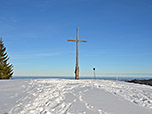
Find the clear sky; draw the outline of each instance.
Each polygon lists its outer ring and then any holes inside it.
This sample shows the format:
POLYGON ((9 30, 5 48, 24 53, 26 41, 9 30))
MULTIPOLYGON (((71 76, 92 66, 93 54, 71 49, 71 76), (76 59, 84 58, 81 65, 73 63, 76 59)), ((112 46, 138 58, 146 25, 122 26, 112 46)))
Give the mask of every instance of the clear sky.
POLYGON ((7 47, 7 51, 10 58, 10 63, 14 64, 15 76, 73 76, 75 67, 75 42, 68 42, 67 39, 76 39, 76 27, 79 26, 79 40, 88 40, 88 43, 80 43, 80 62, 80 76, 92 76, 92 68, 95 67, 97 75, 99 76, 105 73, 152 73, 152 0, 0 0, 0 37, 2 37, 6 47, 7 47))

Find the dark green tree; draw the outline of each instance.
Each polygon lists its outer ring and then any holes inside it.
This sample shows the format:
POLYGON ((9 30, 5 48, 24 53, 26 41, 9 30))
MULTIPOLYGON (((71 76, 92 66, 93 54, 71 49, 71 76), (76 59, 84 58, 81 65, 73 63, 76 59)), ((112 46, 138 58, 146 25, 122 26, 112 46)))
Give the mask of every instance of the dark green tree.
POLYGON ((6 47, 4 47, 4 44, 1 37, 0 39, 0 79, 8 79, 12 77, 13 73, 13 65, 9 63, 8 62, 9 58, 7 52, 6 51, 6 47))

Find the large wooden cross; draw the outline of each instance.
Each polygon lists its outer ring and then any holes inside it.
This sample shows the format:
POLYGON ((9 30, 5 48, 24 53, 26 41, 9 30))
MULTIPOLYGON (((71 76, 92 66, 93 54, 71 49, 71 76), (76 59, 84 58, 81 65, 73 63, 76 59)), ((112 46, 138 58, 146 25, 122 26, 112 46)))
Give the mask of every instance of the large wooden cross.
POLYGON ((79 67, 78 62, 79 50, 78 51, 79 47, 79 42, 88 42, 84 40, 79 40, 79 32, 78 34, 79 30, 79 27, 77 27, 77 39, 75 40, 67 40, 69 41, 76 42, 76 61, 75 74, 75 79, 79 79, 79 67))

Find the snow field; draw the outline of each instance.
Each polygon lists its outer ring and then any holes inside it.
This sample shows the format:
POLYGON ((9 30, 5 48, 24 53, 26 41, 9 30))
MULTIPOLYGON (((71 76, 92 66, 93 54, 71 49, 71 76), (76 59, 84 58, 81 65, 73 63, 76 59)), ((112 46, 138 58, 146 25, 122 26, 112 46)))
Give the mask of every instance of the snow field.
POLYGON ((26 88, 24 91, 24 96, 19 99, 9 112, 9 114, 152 114, 152 87, 143 85, 127 83, 125 82, 116 81, 102 80, 78 80, 58 79, 37 79, 33 80, 28 80, 28 83, 21 86, 25 86, 26 88))
POLYGON ((125 84, 118 82, 120 83, 116 83, 115 81, 103 81, 102 84, 104 85, 100 86, 102 85, 98 83, 93 84, 96 86, 101 89, 101 88, 104 89, 104 90, 116 95, 120 96, 127 100, 136 104, 140 106, 146 107, 150 109, 152 109, 152 87, 150 86, 143 85, 137 84, 125 84))

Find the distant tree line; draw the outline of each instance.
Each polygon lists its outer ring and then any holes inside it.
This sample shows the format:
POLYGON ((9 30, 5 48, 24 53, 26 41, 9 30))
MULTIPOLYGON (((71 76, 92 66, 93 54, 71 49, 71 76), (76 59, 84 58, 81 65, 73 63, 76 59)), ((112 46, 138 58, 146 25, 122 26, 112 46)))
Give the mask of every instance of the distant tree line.
POLYGON ((128 81, 127 82, 140 84, 148 85, 152 86, 152 79, 137 79, 128 81))
POLYGON ((9 58, 8 55, 6 51, 6 47, 5 47, 3 42, 1 37, 0 40, 0 79, 8 79, 12 77, 13 73, 13 65, 8 62, 9 58))

